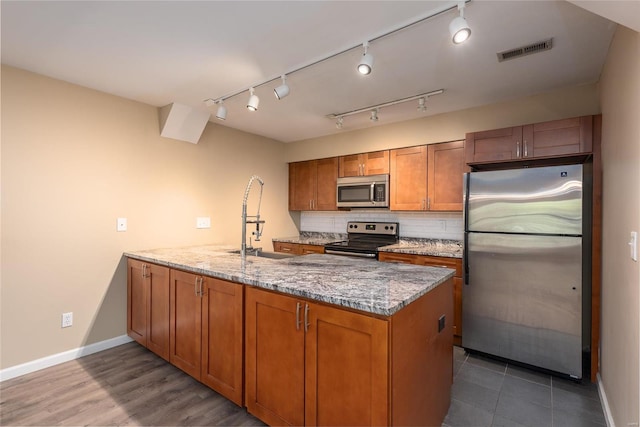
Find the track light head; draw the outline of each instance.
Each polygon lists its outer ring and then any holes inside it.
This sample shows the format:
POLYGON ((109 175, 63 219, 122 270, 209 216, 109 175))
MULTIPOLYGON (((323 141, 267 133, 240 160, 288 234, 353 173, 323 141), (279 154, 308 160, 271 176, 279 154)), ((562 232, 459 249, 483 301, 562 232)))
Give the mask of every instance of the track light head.
POLYGON ((336 128, 338 129, 342 129, 344 120, 344 117, 341 116, 337 118, 336 124, 336 128))
POLYGON ((421 112, 425 112, 427 109, 426 105, 425 104, 425 99, 426 98, 422 97, 418 99, 418 105, 417 110, 421 112))
POLYGON ((368 42, 363 43, 364 52, 359 63, 357 68, 359 73, 363 75, 367 75, 371 73, 373 65, 374 60, 373 56, 368 51, 368 46, 369 46, 368 42))
POLYGON ((377 122, 378 120, 378 109, 373 109, 375 110, 371 110, 371 115, 370 120, 373 122, 377 122))
POLYGON ((221 100, 217 102, 218 106, 218 109, 216 114, 216 118, 220 120, 226 120, 227 112, 227 108, 223 104, 223 100, 221 100))
POLYGON ((471 31, 465 18, 464 17, 464 11, 465 5, 464 1, 459 3, 458 4, 459 16, 455 17, 451 22, 449 26, 450 33, 454 44, 460 44, 466 41, 471 35, 471 31))
POLYGON ((286 83, 286 79, 285 75, 280 76, 282 80, 282 84, 274 89, 274 93, 277 99, 279 100, 289 95, 290 89, 288 85, 286 83))
POLYGON ((247 105, 247 109, 250 111, 256 111, 258 110, 259 100, 258 96, 254 94, 254 88, 252 87, 249 89, 250 95, 247 105))

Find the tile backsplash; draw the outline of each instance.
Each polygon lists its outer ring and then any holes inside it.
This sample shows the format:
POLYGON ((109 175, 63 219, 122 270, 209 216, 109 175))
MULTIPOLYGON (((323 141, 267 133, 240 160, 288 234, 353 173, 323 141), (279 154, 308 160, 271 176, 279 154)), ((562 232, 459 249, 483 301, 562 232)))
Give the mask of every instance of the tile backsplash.
POLYGON ((371 210, 356 210, 345 212, 320 212, 306 211, 301 213, 300 231, 324 232, 329 233, 346 233, 348 221, 364 221, 399 222, 400 237, 429 238, 463 240, 463 228, 462 213, 408 212, 371 210))

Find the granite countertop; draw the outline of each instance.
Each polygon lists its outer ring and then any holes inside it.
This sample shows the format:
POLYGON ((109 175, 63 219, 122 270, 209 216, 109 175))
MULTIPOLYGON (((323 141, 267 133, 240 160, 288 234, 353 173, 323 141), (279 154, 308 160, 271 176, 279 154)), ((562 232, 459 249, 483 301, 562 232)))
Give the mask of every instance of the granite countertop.
MULTIPOLYGON (((415 238, 401 238, 397 244, 377 248, 379 251, 444 257, 458 258, 462 258, 463 246, 462 241, 458 240, 437 239, 415 238)), ((274 238, 273 242, 280 242, 321 245, 347 239, 347 234, 339 233, 301 232, 299 236, 283 238, 274 238)))
POLYGON ((411 254, 457 258, 462 258, 463 247, 463 243, 458 240, 405 238, 401 238, 397 244, 382 247, 377 249, 382 252, 390 252, 411 254))
POLYGON ((373 260, 322 254, 313 254, 277 260, 250 256, 243 258, 230 247, 212 245, 180 248, 173 248, 125 252, 124 256, 186 271, 268 289, 385 316, 393 315, 402 308, 453 276, 455 270, 444 268, 380 262, 373 260))
POLYGON ((334 233, 312 232, 302 232, 297 236, 281 238, 275 238, 271 240, 274 242, 278 242, 302 244, 317 245, 324 245, 330 243, 346 240, 348 235, 345 233, 334 233))

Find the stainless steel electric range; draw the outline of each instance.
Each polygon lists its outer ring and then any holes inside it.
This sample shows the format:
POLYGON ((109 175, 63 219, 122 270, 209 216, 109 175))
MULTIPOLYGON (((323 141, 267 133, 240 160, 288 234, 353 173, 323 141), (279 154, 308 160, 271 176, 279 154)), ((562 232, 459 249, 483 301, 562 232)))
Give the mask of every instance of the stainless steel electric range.
POLYGON ((348 239, 343 241, 331 243, 325 245, 325 253, 330 254, 362 257, 378 259, 378 248, 384 246, 391 245, 397 243, 399 238, 399 224, 394 222, 348 222, 347 227, 347 231, 348 239))

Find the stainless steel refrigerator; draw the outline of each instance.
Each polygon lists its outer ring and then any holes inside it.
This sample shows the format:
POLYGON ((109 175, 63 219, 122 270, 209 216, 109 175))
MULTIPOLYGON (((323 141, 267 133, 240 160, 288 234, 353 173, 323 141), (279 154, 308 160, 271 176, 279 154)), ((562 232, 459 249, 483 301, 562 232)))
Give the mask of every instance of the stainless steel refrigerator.
POLYGON ((462 347, 568 375, 574 378, 582 378, 582 352, 588 351, 590 330, 590 169, 587 164, 465 173, 464 242, 463 330, 462 347))

